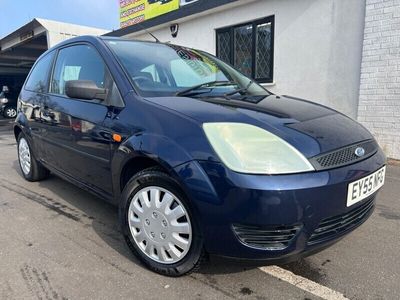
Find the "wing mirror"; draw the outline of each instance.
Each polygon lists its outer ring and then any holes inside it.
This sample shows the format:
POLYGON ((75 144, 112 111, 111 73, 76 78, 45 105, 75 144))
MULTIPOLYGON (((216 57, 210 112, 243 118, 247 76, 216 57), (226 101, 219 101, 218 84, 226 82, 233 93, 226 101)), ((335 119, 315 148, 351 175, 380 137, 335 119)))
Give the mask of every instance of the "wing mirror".
POLYGON ((96 85, 94 81, 90 80, 71 80, 66 82, 65 87, 65 92, 68 97, 88 100, 92 100, 97 99, 102 101, 106 99, 107 93, 107 89, 100 88, 96 85))

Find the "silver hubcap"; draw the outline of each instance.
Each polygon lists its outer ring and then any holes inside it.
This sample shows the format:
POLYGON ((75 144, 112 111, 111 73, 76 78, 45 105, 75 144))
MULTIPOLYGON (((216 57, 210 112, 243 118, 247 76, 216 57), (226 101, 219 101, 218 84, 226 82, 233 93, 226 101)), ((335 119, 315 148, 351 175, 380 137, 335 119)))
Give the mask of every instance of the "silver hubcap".
POLYGON ((28 175, 30 171, 31 167, 31 157, 29 147, 27 141, 23 138, 21 138, 19 144, 18 151, 19 149, 19 160, 21 168, 25 175, 28 175))
POLYGON ((177 262, 184 258, 189 251, 192 239, 192 229, 188 213, 179 199, 169 191, 160 187, 152 186, 143 189, 136 193, 133 197, 129 207, 128 216, 129 225, 132 236, 136 244, 143 253, 156 262, 164 264, 172 264, 177 262))
POLYGON ((12 108, 7 108, 6 111, 7 118, 8 117, 12 118, 16 116, 16 110, 12 108))

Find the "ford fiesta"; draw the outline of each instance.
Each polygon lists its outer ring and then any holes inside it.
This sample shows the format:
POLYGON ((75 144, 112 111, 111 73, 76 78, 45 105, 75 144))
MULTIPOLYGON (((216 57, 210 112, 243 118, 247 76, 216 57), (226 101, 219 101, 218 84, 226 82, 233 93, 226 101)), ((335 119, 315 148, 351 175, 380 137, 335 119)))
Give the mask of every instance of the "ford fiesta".
POLYGON ((20 93, 14 130, 18 145, 19 162, 23 176, 29 181, 43 180, 51 172, 119 206, 119 223, 126 241, 133 253, 150 269, 169 276, 183 275, 198 268, 208 254, 273 263, 293 260, 325 248, 363 223, 372 213, 377 192, 384 184, 385 156, 369 132, 353 120, 329 108, 293 97, 274 95, 227 64, 204 52, 168 44, 93 37, 78 37, 62 43, 44 53, 34 65, 20 93))

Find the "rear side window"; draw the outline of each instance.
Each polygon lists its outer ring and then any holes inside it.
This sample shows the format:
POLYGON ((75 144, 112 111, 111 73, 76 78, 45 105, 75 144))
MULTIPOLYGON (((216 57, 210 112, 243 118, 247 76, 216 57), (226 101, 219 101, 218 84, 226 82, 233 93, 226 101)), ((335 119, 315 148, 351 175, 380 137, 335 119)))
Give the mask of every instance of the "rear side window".
POLYGON ((25 89, 31 91, 38 92, 42 93, 47 92, 47 83, 48 77, 54 54, 54 51, 41 58, 37 63, 36 63, 25 85, 25 89))
POLYGON ((95 82, 98 87, 103 88, 106 86, 106 68, 104 62, 95 49, 88 45, 75 45, 60 50, 58 54, 50 89, 52 93, 63 95, 65 94, 65 83, 70 80, 91 80, 95 82))

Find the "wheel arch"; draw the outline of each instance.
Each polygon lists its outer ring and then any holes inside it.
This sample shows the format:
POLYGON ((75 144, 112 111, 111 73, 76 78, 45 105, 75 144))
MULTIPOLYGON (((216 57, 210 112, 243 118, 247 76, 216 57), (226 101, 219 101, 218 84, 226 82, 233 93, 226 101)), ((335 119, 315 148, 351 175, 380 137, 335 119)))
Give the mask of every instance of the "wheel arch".
POLYGON ((111 165, 113 177, 114 201, 118 204, 122 191, 129 179, 139 172, 151 167, 158 167, 179 182, 185 192, 184 186, 174 168, 179 165, 191 160, 190 155, 177 144, 165 137, 157 135, 144 134, 131 137, 122 143, 115 152, 111 165))
POLYGON ((26 117, 23 113, 19 112, 17 112, 17 114, 16 118, 14 122, 14 128, 13 126, 14 135, 17 141, 17 139, 19 134, 22 132, 26 135, 27 135, 29 139, 31 138, 30 133, 29 127, 28 125, 28 121, 26 117))
MULTIPOLYGON (((119 225, 121 225, 121 209, 123 210, 124 202, 121 197, 125 186, 134 175, 146 169, 153 167, 157 167, 177 182, 182 192, 186 197, 190 208, 201 231, 202 236, 204 234, 202 225, 204 221, 200 212, 196 195, 194 195, 190 188, 194 184, 193 180, 195 181, 201 178, 209 184, 211 184, 202 170, 199 164, 194 162, 190 155, 179 145, 170 140, 165 137, 153 135, 139 135, 131 138, 121 144, 115 152, 113 156, 112 163, 114 198, 115 205, 119 206, 119 225), (191 177, 191 173, 194 179, 191 181, 187 176, 191 177), (190 164, 194 164, 193 168, 190 164)), ((205 201, 216 202, 216 200, 207 200, 205 201)), ((213 190, 212 186, 207 187, 213 190)))
POLYGON ((21 127, 17 125, 14 125, 14 126, 13 130, 15 139, 17 140, 19 135, 22 131, 21 127))
POLYGON ((169 173, 167 168, 163 166, 157 161, 146 156, 138 156, 131 158, 125 163, 122 168, 120 175, 119 186, 119 192, 121 193, 128 182, 134 175, 146 169, 153 167, 157 167, 166 173, 169 173))

